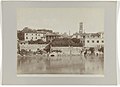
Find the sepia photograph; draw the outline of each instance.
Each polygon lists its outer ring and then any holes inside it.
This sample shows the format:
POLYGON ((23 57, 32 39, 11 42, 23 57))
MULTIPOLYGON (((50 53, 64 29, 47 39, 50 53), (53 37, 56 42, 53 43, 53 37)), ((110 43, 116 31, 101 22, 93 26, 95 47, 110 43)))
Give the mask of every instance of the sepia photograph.
POLYGON ((81 8, 83 7, 75 8, 62 8, 56 7, 58 8, 18 8, 16 13, 17 27, 16 26, 17 32, 17 53, 17 74, 19 75, 28 74, 32 75, 33 74, 50 74, 54 75, 59 74, 66 75, 70 74, 81 75, 104 75, 104 9, 102 8, 81 8))

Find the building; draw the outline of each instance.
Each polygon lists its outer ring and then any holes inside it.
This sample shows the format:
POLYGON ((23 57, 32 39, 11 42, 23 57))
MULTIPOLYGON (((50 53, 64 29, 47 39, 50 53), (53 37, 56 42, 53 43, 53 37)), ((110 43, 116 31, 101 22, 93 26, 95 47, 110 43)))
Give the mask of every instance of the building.
POLYGON ((28 41, 19 41, 18 44, 21 45, 28 45, 28 41))
POLYGON ((21 44, 19 45, 20 47, 20 51, 23 49, 27 51, 37 52, 35 51, 39 50, 43 50, 47 45, 48 44, 21 44))
POLYGON ((83 27, 83 22, 80 22, 79 25, 79 33, 77 33, 77 32, 72 35, 71 38, 75 38, 80 39, 80 43, 82 43, 84 47, 85 43, 85 35, 83 27))
POLYGON ((82 34, 83 32, 83 22, 80 22, 79 29, 79 34, 82 34))
POLYGON ((24 49, 24 50, 29 51, 36 52, 38 50, 42 50, 49 44, 29 44, 28 41, 20 41, 19 39, 18 44, 18 51, 20 51, 24 49))
POLYGON ((84 33, 79 34, 81 33, 75 33, 71 36, 72 40, 74 38, 79 39, 81 44, 83 44, 84 47, 85 42, 84 33))
POLYGON ((50 30, 40 29, 42 30, 38 29, 40 30, 26 32, 24 33, 24 37, 25 41, 30 41, 31 40, 35 41, 40 39, 44 41, 45 42, 51 41, 56 38, 60 37, 59 33, 58 32, 54 32, 51 30, 50 30))
POLYGON ((103 47, 104 45, 104 33, 102 32, 98 32, 100 33, 86 33, 85 38, 85 47, 103 47))
POLYGON ((31 32, 29 33, 25 33, 24 38, 25 36, 25 41, 30 41, 31 40, 35 41, 39 39, 41 39, 46 42, 45 34, 38 32, 31 32))
POLYGON ((27 27, 26 27, 21 31, 24 32, 24 40, 26 41, 30 41, 31 40, 35 41, 39 39, 42 39, 45 43, 46 41, 46 33, 53 33, 53 31, 52 30, 42 29, 34 30, 36 29, 30 29, 27 27))
POLYGON ((46 33, 45 37, 46 35, 46 42, 48 42, 60 37, 60 35, 56 33, 46 33))
POLYGON ((83 35, 79 33, 75 33, 70 37, 75 38, 79 39, 84 37, 81 36, 83 35))
POLYGON ((51 47, 52 50, 60 50, 62 54, 67 55, 65 54, 72 55, 80 55, 82 48, 83 47, 74 47, 71 46, 67 47, 51 47))
POLYGON ((70 38, 70 36, 65 32, 60 34, 62 35, 58 38, 70 38))

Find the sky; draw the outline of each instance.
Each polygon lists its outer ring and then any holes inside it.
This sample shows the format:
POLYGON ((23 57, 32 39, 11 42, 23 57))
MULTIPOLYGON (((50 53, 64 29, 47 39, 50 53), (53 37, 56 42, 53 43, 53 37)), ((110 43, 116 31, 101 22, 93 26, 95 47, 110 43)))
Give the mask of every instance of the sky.
POLYGON ((50 29, 54 31, 55 32, 64 33, 64 32, 72 34, 78 32, 79 32, 79 23, 82 22, 83 22, 83 27, 85 32, 103 32, 104 30, 104 9, 102 8, 20 8, 18 9, 17 10, 17 28, 18 30, 22 30, 24 27, 28 27, 32 29, 50 29))

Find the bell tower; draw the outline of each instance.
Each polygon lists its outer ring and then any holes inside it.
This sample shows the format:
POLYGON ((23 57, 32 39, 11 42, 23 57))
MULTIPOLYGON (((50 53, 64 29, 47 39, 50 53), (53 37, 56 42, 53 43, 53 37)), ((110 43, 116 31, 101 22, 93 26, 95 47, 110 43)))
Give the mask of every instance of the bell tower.
POLYGON ((82 34, 83 32, 83 22, 80 22, 79 25, 79 34, 82 34))

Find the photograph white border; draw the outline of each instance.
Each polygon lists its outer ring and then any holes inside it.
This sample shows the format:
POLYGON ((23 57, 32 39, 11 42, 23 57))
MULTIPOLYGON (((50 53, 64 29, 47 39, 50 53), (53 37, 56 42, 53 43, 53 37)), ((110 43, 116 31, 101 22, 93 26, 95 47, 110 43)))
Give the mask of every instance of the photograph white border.
POLYGON ((69 1, 59 2, 60 1, 54 2, 47 1, 45 2, 10 2, 8 1, 4 2, 3 0, 2 5, 2 9, 3 21, 2 19, 3 27, 2 33, 3 41, 2 40, 3 48, 3 62, 3 84, 87 84, 117 84, 116 67, 116 11, 117 3, 115 2, 76 2, 78 1, 73 2, 69 1), (104 60, 105 58, 104 65, 104 76, 94 76, 96 75, 90 76, 88 75, 84 76, 78 75, 72 76, 66 76, 66 75, 61 77, 60 75, 54 76, 53 75, 49 77, 48 75, 40 76, 41 75, 35 76, 17 76, 16 66, 17 54, 16 55, 17 46, 16 42, 17 38, 17 30, 16 25, 17 27, 16 13, 16 9, 19 8, 29 8, 35 8, 48 7, 46 8, 53 7, 74 7, 76 8, 85 7, 83 8, 88 7, 95 8, 100 7, 105 9, 105 24, 104 28, 105 36, 105 51, 104 60))

